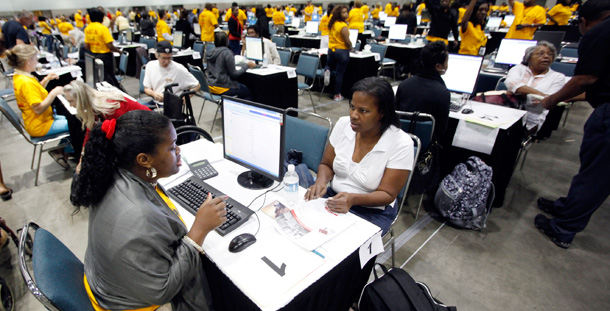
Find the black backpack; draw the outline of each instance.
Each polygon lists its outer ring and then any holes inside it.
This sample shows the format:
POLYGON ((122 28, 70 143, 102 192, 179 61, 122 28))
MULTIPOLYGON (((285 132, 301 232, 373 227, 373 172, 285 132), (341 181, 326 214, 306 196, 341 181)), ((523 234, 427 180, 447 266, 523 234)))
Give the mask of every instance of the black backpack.
POLYGON ((378 278, 376 269, 373 269, 375 280, 365 286, 358 305, 359 311, 456 311, 456 307, 450 307, 446 306, 432 296, 428 287, 423 283, 414 281, 412 277, 404 270, 397 268, 393 268, 388 271, 385 266, 378 264, 385 274, 378 278))

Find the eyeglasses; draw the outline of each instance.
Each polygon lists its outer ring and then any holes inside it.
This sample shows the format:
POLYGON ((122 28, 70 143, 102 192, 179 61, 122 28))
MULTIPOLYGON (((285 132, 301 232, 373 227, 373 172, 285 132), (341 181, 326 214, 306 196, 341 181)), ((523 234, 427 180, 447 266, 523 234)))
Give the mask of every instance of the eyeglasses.
POLYGON ((546 56, 553 57, 554 55, 555 54, 551 51, 547 52, 539 52, 533 53, 534 56, 539 57, 546 55, 546 56))

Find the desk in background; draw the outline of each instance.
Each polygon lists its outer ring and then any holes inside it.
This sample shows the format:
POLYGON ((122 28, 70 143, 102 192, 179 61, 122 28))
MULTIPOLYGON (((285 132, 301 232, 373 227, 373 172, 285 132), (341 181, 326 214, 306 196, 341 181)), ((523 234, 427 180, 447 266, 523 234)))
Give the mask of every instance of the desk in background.
POLYGON ((319 36, 308 36, 296 34, 297 35, 291 35, 289 36, 290 40, 290 46, 294 47, 307 48, 319 49, 320 47, 321 37, 319 36))
POLYGON ((412 44, 390 43, 384 43, 383 45, 387 46, 387 49, 385 57, 395 60, 402 68, 402 72, 399 72, 399 76, 401 74, 415 73, 419 66, 421 49, 426 45, 420 44, 412 44))
POLYGON ((249 88, 253 101, 267 105, 284 109, 291 107, 298 108, 298 102, 297 77, 295 72, 295 68, 276 65, 269 65, 268 68, 249 69, 237 80, 249 88))
MULTIPOLYGON (((122 51, 125 51, 128 55, 127 70, 126 74, 129 76, 134 77, 136 76, 136 61, 137 57, 139 57, 137 52, 136 51, 137 48, 140 47, 144 48, 146 50, 148 45, 140 43, 135 43, 134 41, 134 43, 122 45, 116 45, 116 47, 122 49, 122 51)), ((116 62, 117 65, 120 62, 116 62)))

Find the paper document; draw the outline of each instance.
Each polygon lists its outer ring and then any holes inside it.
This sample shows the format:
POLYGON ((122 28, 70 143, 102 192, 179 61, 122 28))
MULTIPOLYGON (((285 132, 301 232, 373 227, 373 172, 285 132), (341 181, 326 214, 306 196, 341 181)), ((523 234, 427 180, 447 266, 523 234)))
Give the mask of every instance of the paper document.
POLYGON ((493 128, 474 123, 468 122, 465 120, 460 120, 457 127, 452 144, 454 146, 487 154, 491 154, 500 128, 493 128))
POLYGON ((64 96, 60 94, 57 97, 68 111, 73 115, 76 115, 77 111, 76 108, 72 107, 68 101, 66 100, 64 96))

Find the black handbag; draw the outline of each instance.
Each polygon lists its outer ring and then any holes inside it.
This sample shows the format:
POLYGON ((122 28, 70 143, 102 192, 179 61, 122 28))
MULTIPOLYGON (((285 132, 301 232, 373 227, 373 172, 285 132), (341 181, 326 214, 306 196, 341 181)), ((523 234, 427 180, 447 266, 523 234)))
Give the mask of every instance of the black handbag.
MULTIPOLYGON (((416 162, 410 186, 409 185, 408 194, 421 194, 433 192, 438 186, 440 178, 440 173, 439 156, 441 147, 434 138, 427 150, 421 152, 416 162)), ((412 116, 408 132, 410 133, 414 133, 418 122, 419 112, 414 112, 412 116)))

